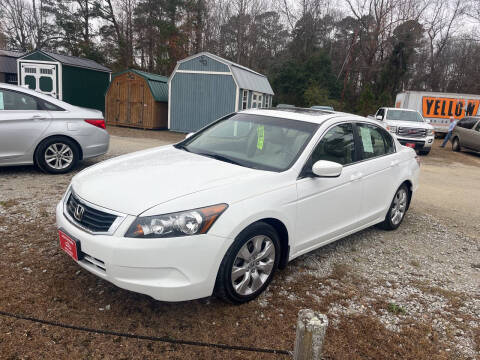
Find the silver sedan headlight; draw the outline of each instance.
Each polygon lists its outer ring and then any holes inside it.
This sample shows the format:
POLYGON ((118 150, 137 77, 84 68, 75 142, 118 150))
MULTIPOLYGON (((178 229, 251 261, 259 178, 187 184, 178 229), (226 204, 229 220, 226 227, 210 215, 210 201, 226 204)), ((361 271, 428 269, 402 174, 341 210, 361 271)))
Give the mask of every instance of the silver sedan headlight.
POLYGON ((161 215, 139 217, 134 221, 125 235, 125 237, 138 238, 159 238, 185 236, 203 234, 207 232, 218 218, 227 208, 228 204, 219 204, 208 207, 185 211, 161 215))

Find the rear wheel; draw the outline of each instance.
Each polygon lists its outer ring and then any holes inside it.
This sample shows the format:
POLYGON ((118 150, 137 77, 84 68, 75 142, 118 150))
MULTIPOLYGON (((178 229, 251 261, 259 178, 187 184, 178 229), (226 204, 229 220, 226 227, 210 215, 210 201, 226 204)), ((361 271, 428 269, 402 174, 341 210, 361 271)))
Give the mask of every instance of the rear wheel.
POLYGON ((456 137, 452 140, 452 150, 457 152, 461 151, 461 147, 460 144, 459 139, 460 138, 456 137))
POLYGON ((394 230, 398 228, 402 222, 404 218, 406 212, 408 208, 409 196, 409 192, 407 187, 404 183, 397 191, 391 203, 391 205, 384 221, 378 225, 385 230, 394 230))
POLYGON ((73 169, 77 165, 79 158, 79 153, 78 146, 71 140, 67 138, 59 136, 54 136, 43 141, 38 147, 35 154, 36 163, 40 169, 46 172, 54 174, 61 174, 66 173, 73 169))
POLYGON ((280 243, 278 235, 273 227, 263 222, 258 222, 248 227, 239 234, 236 239, 223 258, 217 277, 214 294, 218 297, 236 304, 244 303, 254 299, 263 292, 271 281, 278 265, 280 254, 280 243))

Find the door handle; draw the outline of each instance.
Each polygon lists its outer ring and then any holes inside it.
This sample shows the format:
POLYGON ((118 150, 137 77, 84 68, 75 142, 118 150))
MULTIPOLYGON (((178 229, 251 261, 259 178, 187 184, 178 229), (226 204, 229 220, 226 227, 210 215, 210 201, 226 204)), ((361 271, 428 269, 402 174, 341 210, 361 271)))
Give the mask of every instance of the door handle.
POLYGON ((31 118, 34 120, 44 120, 45 118, 46 117, 41 115, 35 114, 37 115, 33 115, 31 118))
POLYGON ((351 175, 350 179, 352 180, 350 181, 355 181, 360 180, 363 176, 363 174, 359 172, 356 173, 351 175))
POLYGON ((391 167, 397 166, 400 162, 399 160, 392 160, 390 164, 391 167))

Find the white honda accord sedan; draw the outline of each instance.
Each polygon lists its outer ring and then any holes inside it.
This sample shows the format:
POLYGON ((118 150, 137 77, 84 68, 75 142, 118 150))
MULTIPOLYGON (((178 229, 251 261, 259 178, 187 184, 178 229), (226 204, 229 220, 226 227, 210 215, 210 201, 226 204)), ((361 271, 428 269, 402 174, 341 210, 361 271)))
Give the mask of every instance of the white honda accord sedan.
POLYGON ((403 146, 376 122, 354 115, 296 108, 292 109, 253 109, 229 115, 213 123, 177 144, 155 148, 118 157, 93 166, 76 175, 56 210, 61 247, 82 267, 119 287, 145 294, 162 301, 180 301, 215 295, 235 303, 242 303, 254 299, 268 286, 277 268, 284 268, 290 260, 350 234, 376 224, 386 229, 395 229, 401 224, 418 183, 419 165, 414 150, 403 146))

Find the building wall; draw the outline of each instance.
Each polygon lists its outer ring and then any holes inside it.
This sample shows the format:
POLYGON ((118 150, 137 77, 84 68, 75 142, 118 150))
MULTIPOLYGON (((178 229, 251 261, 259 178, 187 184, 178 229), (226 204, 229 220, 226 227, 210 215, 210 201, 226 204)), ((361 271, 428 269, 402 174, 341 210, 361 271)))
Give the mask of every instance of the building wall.
POLYGON ((105 94, 109 84, 110 78, 109 73, 82 68, 63 65, 62 81, 63 85, 63 100, 74 105, 96 109, 104 112, 105 108, 105 94))
POLYGON ((196 131, 217 119, 225 115, 235 111, 236 93, 236 85, 231 75, 224 75, 176 72, 171 80, 170 109, 170 129, 175 131, 186 132, 196 131))
POLYGON ((228 66, 214 59, 204 55, 202 56, 196 57, 181 63, 178 68, 178 70, 204 71, 225 72, 231 72, 228 66))

